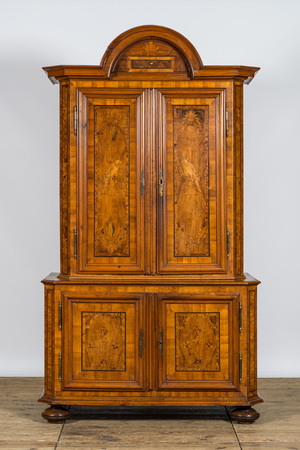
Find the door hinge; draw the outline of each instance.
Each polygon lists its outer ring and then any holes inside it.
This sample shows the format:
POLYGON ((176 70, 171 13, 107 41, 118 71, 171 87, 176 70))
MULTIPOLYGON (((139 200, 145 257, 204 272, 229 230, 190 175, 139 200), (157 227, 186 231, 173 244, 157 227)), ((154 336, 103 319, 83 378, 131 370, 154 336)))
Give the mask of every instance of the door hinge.
POLYGON ((228 227, 227 229, 227 259, 229 259, 230 249, 230 233, 228 227))
POLYGON ((141 196, 144 196, 145 180, 144 173, 144 169, 142 169, 141 174, 141 179, 140 183, 141 187, 141 196))
POLYGON ((59 355, 59 380, 61 383, 62 379, 62 352, 60 352, 59 355))
POLYGON ((160 329, 159 336, 159 341, 160 357, 164 356, 163 355, 163 331, 164 330, 160 329))
POLYGON ((239 353, 239 381, 241 384, 242 380, 242 355, 243 354, 239 353))
POLYGON ((59 304, 59 330, 62 330, 62 302, 60 299, 59 304))
POLYGON ((163 177, 163 170, 161 169, 159 169, 159 196, 162 197, 163 197, 164 180, 163 177))
POLYGON ((139 356, 141 359, 143 352, 143 329, 140 329, 139 334, 139 356))
POLYGON ((78 117, 77 114, 77 107, 75 104, 74 109, 74 134, 76 137, 77 133, 78 117))
POLYGON ((225 116, 225 123, 226 133, 226 137, 228 137, 229 133, 229 113, 228 108, 226 105, 225 116))
POLYGON ((243 303, 239 302, 239 330, 240 334, 242 330, 242 304, 243 303))
POLYGON ((75 227, 74 232, 74 259, 77 259, 77 230, 75 227))

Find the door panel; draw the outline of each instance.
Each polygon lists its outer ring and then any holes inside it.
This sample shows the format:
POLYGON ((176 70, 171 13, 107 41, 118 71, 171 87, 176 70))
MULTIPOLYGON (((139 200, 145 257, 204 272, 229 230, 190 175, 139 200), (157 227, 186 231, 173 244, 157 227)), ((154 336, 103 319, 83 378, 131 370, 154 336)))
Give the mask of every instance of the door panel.
POLYGON ((141 193, 140 178, 143 166, 144 151, 142 137, 144 126, 140 119, 143 107, 143 91, 131 90, 122 90, 91 91, 87 90, 79 94, 79 179, 79 244, 78 248, 79 272, 104 273, 116 272, 121 273, 144 272, 144 197, 141 193))
POLYGON ((225 210, 223 206, 225 202, 224 178, 225 180, 223 125, 224 106, 223 91, 169 91, 161 91, 159 95, 161 105, 159 118, 162 122, 159 153, 159 170, 162 177, 163 188, 159 193, 159 229, 158 234, 160 243, 158 252, 159 272, 176 273, 198 273, 209 272, 224 273, 226 269, 226 241, 225 210))
POLYGON ((141 336, 145 334, 144 321, 144 295, 134 294, 113 294, 103 297, 99 295, 77 294, 64 292, 62 296, 63 319, 63 355, 69 355, 63 361, 63 376, 62 383, 64 389, 108 389, 143 390, 144 384, 144 349, 139 347, 141 336))
POLYGON ((159 328, 156 339, 160 342, 157 356, 159 369, 158 389, 236 389, 238 384, 238 345, 239 335, 237 325, 239 294, 227 295, 174 295, 158 295, 158 314, 159 328))

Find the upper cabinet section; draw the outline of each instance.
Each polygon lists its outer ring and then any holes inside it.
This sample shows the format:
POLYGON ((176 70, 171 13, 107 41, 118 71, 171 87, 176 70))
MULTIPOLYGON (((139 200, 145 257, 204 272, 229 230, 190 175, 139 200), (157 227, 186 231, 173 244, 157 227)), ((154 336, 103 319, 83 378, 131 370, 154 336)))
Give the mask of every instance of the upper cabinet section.
POLYGON ((150 79, 161 80, 165 79, 174 80, 211 79, 239 79, 248 84, 260 68, 244 66, 204 66, 196 49, 186 38, 179 33, 166 27, 148 25, 130 29, 118 36, 108 47, 99 66, 69 66, 61 65, 44 68, 53 84, 67 79, 80 80, 99 80, 103 79, 128 80, 150 79))
POLYGON ((60 151, 61 277, 118 277, 152 280, 199 279, 243 279, 243 83, 252 79, 258 68, 239 66, 204 66, 196 49, 185 37, 166 27, 144 26, 131 29, 117 37, 108 47, 99 66, 59 66, 44 68, 53 82, 60 82, 61 140, 60 151))

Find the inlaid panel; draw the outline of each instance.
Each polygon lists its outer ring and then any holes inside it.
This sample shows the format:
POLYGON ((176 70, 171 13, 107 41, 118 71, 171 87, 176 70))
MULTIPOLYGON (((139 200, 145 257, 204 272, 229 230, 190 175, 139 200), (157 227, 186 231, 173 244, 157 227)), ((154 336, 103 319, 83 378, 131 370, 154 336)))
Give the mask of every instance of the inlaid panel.
POLYGON ((159 250, 157 254, 159 273, 206 274, 225 274, 227 269, 226 252, 226 224, 225 195, 224 134, 224 96, 222 91, 204 89, 186 90, 165 90, 161 89, 158 94, 159 110, 159 120, 163 123, 158 129, 159 135, 158 168, 157 179, 162 179, 158 197, 158 232, 159 250))
POLYGON ((175 313, 175 337, 176 341, 175 346, 176 371, 197 371, 201 372, 208 371, 220 371, 220 317, 219 313, 199 313, 175 313))
POLYGON ((238 376, 237 363, 233 371, 232 361, 238 362, 239 333, 237 319, 239 294, 206 293, 201 294, 158 294, 158 323, 157 340, 161 343, 157 352, 157 357, 159 368, 159 389, 232 389, 236 389, 238 382, 238 376))
POLYGON ((80 291, 64 292, 62 297, 63 317, 64 322, 62 327, 63 357, 62 384, 65 389, 135 389, 139 390, 143 389, 144 379, 143 371, 144 357, 145 352, 139 350, 139 340, 140 330, 146 333, 145 327, 144 304, 144 294, 135 294, 110 292, 99 294, 80 291))
POLYGON ((209 182, 208 159, 208 106, 173 106, 174 128, 174 241, 175 256, 209 256, 209 209, 208 196, 209 182))
POLYGON ((126 317, 126 313, 98 312, 96 313, 82 312, 82 370, 126 371, 126 337, 125 333, 126 317))
POLYGON ((183 58, 177 50, 171 45, 160 40, 152 39, 150 40, 145 40, 131 46, 123 52, 116 65, 113 72, 149 72, 153 71, 162 72, 186 72, 187 68, 183 58))
POLYGON ((129 226, 129 131, 130 106, 125 105, 119 106, 96 105, 94 113, 95 127, 95 242, 95 256, 129 256, 130 249, 129 226))
MULTIPOLYGON (((144 246, 144 207, 145 195, 141 195, 140 173, 145 173, 144 160, 144 141, 143 136, 144 124, 141 119, 144 114, 144 94, 142 90, 132 89, 123 90, 119 89, 87 89, 79 92, 78 159, 78 215, 79 219, 78 230, 78 272, 96 274, 144 272, 145 263, 144 246)), ((148 188, 143 186, 144 191, 148 188)))

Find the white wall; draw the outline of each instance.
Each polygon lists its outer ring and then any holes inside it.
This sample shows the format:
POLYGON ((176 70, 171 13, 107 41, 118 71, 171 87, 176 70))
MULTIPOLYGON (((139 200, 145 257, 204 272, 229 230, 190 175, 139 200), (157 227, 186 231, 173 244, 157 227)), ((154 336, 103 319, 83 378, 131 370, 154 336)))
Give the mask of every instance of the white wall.
POLYGON ((59 136, 58 86, 52 86, 40 67, 61 64, 98 64, 108 44, 120 33, 131 27, 146 24, 155 24, 170 27, 185 35, 197 48, 205 64, 235 64, 261 66, 261 70, 250 86, 245 86, 245 269, 260 280, 258 318, 259 377, 300 376, 299 342, 300 290, 298 285, 300 210, 299 206, 300 94, 298 79, 300 71, 300 29, 299 25, 300 1, 238 0, 155 0, 147 1, 88 0, 32 1, 0 0, 1 92, 0 110, 1 140, 0 188, 1 198, 1 245, 0 376, 43 376, 43 288, 39 281, 50 272, 59 270, 59 212, 58 208, 59 136))

